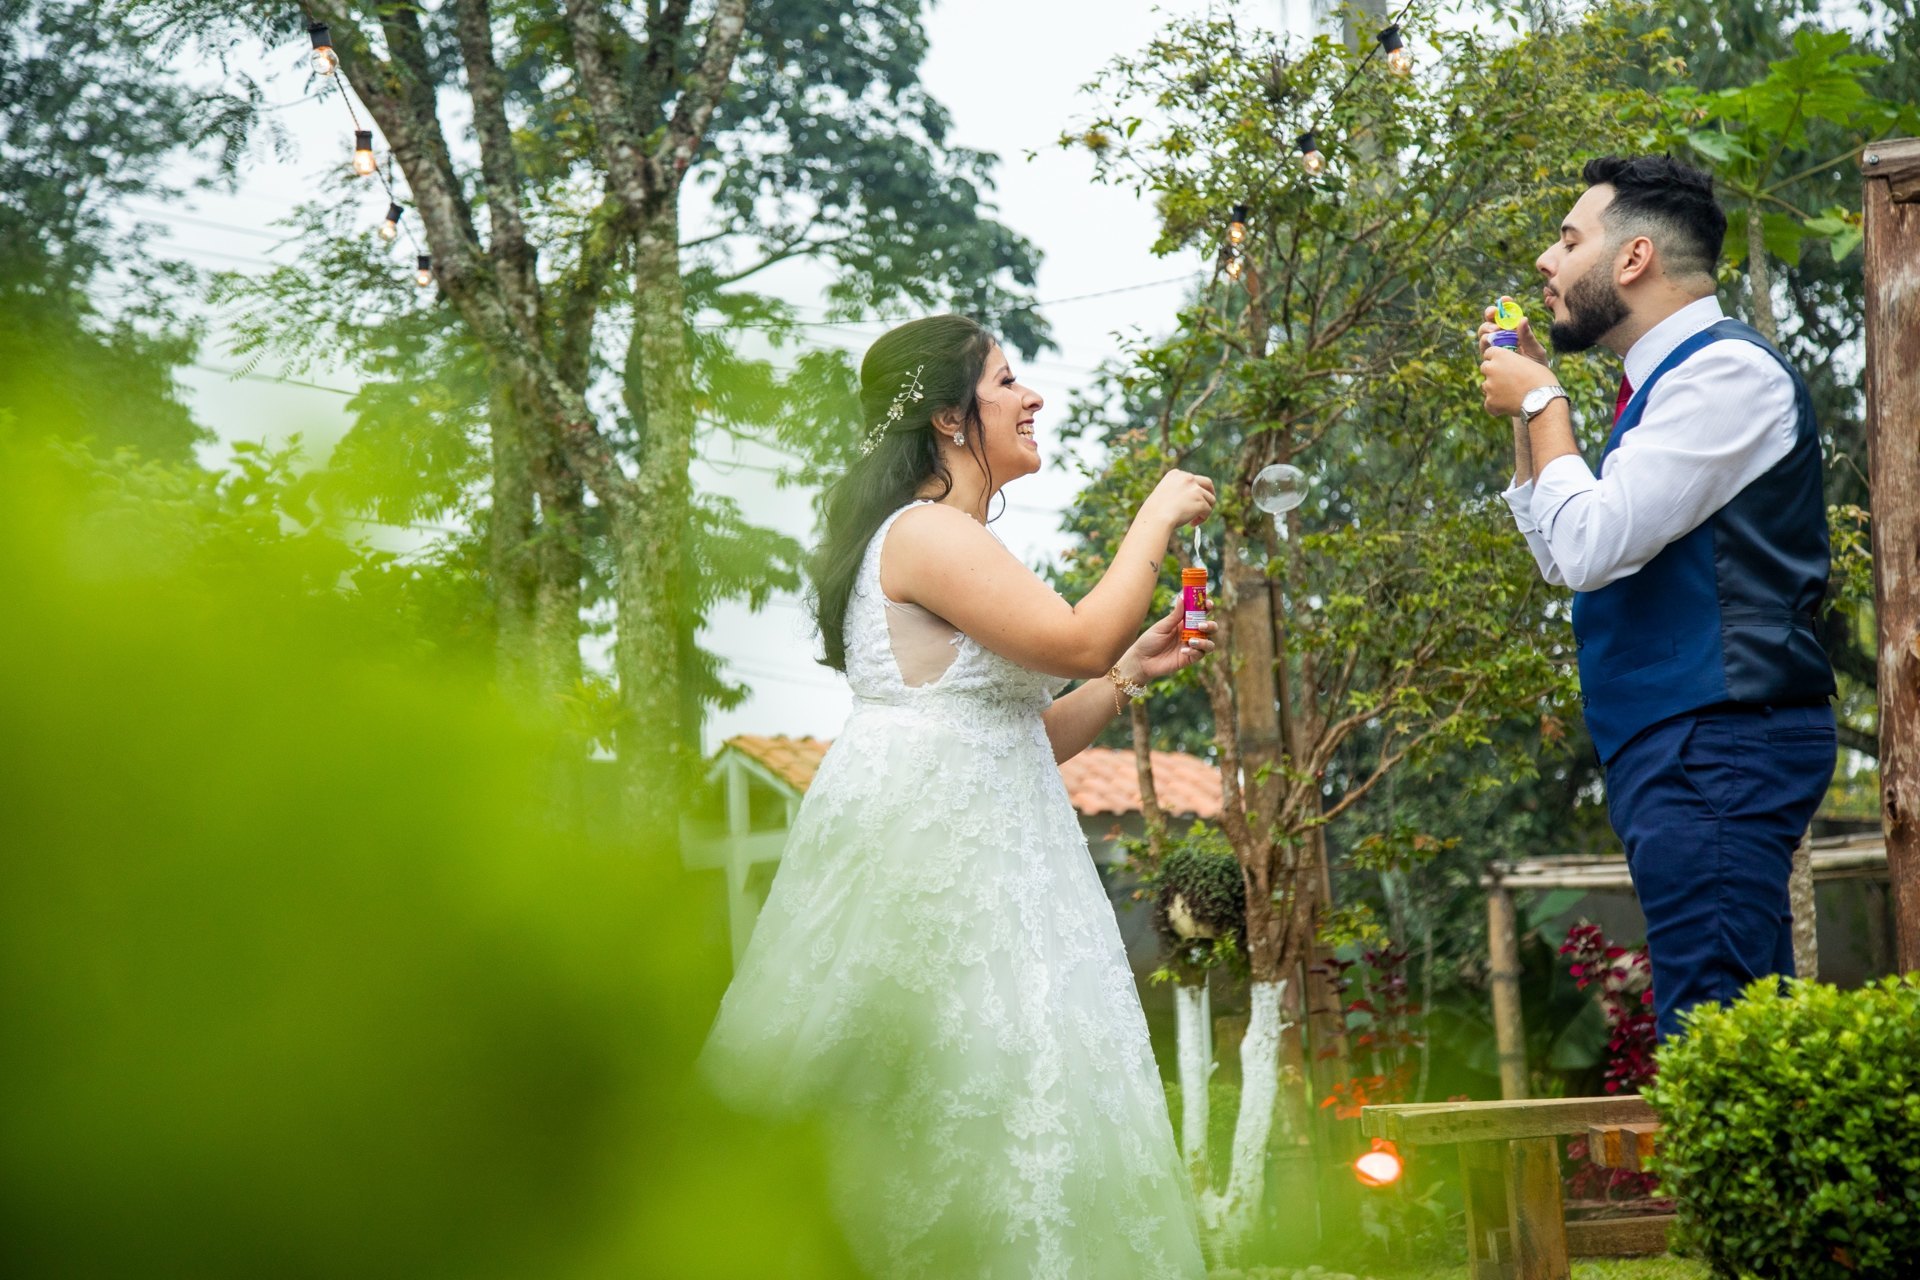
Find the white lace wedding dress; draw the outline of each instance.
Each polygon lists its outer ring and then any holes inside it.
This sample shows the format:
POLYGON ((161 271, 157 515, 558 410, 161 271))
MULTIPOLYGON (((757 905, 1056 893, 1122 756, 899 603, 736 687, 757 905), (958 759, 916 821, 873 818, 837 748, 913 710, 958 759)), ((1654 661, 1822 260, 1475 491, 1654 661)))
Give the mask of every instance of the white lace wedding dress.
POLYGON ((836 1203, 860 1262, 877 1277, 1191 1279, 1205 1276, 1189 1186, 1182 1170, 1139 1002, 1113 915, 1055 763, 1040 716, 1064 682, 1021 667, 948 630, 951 662, 935 680, 911 685, 903 677, 888 614, 906 609, 882 598, 878 552, 898 513, 872 539, 846 615, 847 673, 857 704, 801 805, 779 870, 702 1059, 712 1087, 743 1109, 820 1115, 832 1140, 836 1203))

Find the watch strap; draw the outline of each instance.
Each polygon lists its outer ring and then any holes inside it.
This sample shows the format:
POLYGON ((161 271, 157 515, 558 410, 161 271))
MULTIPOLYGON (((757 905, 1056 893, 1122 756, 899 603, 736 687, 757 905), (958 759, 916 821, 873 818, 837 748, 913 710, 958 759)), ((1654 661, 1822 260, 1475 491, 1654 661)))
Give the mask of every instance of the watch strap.
POLYGON ((1536 392, 1545 391, 1545 396, 1538 407, 1530 411, 1525 408, 1525 399, 1533 396, 1535 392, 1529 392, 1522 402, 1522 413, 1525 421, 1529 423, 1553 403, 1556 398, 1570 401, 1570 397, 1563 387, 1556 385, 1544 388, 1535 388, 1536 392))

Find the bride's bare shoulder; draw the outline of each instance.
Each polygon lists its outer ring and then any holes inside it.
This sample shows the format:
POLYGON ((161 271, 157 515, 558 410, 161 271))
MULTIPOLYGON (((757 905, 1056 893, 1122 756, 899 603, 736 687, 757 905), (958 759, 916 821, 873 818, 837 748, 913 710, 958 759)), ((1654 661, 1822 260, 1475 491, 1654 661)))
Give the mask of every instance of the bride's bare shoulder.
POLYGON ((993 535, 982 528, 980 522, 957 507, 944 507, 939 503, 923 503, 918 507, 909 507, 898 515, 887 537, 887 548, 897 547, 909 553, 924 551, 942 551, 957 543, 970 543, 979 536, 993 542, 993 535))
POLYGON ((949 569, 956 560, 971 561, 983 555, 996 556, 1007 554, 1002 546, 985 528, 963 511, 937 503, 928 503, 908 509, 895 519, 882 547, 880 569, 882 590, 892 600, 918 603, 918 587, 929 574, 949 569))

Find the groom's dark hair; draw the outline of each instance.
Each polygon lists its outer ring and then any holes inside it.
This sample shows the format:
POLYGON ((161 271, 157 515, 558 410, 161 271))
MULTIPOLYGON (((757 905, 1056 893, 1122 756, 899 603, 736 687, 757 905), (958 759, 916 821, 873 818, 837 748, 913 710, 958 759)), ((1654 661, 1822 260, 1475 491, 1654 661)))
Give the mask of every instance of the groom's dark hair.
POLYGON ((1616 195, 1601 217, 1616 240, 1627 235, 1646 235, 1656 243, 1669 276, 1713 276, 1726 234, 1727 217, 1714 195, 1711 175, 1663 155, 1624 157, 1608 155, 1588 161, 1582 175, 1588 186, 1611 185, 1616 195))

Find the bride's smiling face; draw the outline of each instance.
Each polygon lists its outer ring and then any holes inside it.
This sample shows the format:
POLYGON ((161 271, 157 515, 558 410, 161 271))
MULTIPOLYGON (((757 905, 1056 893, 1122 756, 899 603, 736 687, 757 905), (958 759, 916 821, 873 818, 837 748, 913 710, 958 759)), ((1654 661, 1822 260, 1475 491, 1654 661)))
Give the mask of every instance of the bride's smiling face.
POLYGON ((1019 382, 1002 348, 996 343, 990 348, 977 395, 986 459, 996 484, 1039 471, 1041 462, 1035 431, 1035 417, 1045 404, 1041 395, 1019 382))

